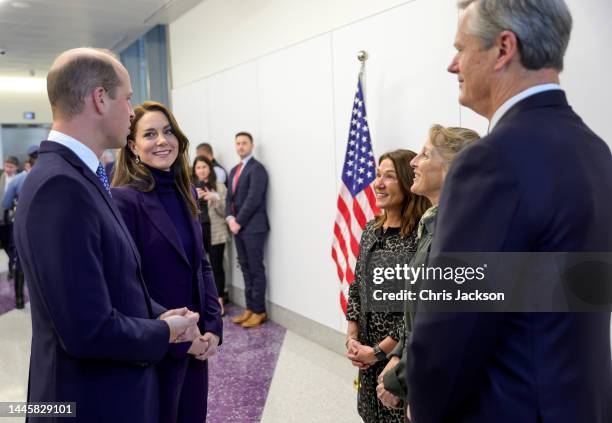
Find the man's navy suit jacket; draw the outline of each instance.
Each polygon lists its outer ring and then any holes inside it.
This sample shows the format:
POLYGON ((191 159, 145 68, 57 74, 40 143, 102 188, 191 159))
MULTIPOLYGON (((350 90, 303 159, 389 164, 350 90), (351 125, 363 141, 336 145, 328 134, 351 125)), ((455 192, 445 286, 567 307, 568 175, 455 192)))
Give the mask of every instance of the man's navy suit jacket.
POLYGON ((237 170, 237 166, 231 169, 228 181, 228 191, 226 199, 226 216, 232 215, 241 226, 240 234, 244 235, 267 232, 269 229, 269 225, 267 213, 266 199, 268 180, 267 172, 263 165, 254 158, 251 157, 240 173, 235 192, 232 191, 234 176, 237 170))
MULTIPOLYGON (((612 252, 612 158, 608 146, 584 124, 567 103, 563 90, 555 90, 536 94, 521 101, 509 110, 490 134, 461 153, 451 166, 442 192, 432 255, 444 252, 612 252)), ((612 421, 612 376, 610 342, 610 313, 417 313, 410 348, 412 358, 408 372, 409 402, 415 423, 469 422, 494 423, 608 423, 612 421)))
MULTIPOLYGON (((153 319, 165 310, 150 299, 141 276, 139 255, 121 216, 98 178, 72 151, 55 142, 42 141, 38 160, 25 183, 20 196, 15 223, 15 239, 18 252, 30 290, 32 321, 32 341, 28 393, 28 401, 59 401, 76 402, 77 422, 154 422, 158 421, 159 387, 154 364, 162 359, 168 350, 169 330, 167 323, 153 319)), ((30 418, 30 421, 55 421, 51 419, 30 418)))

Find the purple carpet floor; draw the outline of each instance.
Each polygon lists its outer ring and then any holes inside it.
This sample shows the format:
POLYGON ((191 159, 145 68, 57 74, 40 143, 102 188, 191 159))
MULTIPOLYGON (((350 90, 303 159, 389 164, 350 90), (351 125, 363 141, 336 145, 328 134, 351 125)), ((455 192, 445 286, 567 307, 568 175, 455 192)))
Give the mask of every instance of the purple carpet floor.
MULTIPOLYGON (((2 272, 0 275, 0 315, 12 310, 15 309, 15 299, 14 280, 7 280, 7 272, 2 272)), ((24 290, 24 295, 26 303, 29 301, 27 286, 24 290)))
POLYGON ((210 359, 209 370, 208 423, 246 423, 259 422, 261 417, 278 358, 285 334, 286 329, 273 322, 269 321, 257 328, 245 329, 231 322, 231 318, 242 313, 243 309, 235 305, 231 304, 226 307, 226 314, 224 318, 224 336, 223 343, 216 356, 210 359))

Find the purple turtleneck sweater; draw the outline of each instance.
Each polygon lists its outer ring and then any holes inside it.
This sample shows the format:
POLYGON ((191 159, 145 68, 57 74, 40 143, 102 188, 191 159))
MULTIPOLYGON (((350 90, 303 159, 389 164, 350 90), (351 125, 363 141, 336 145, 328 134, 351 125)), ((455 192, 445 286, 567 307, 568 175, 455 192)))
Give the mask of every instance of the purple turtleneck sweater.
POLYGON ((154 190, 157 194, 170 219, 173 223, 187 257, 193 268, 195 268, 194 263, 195 254, 194 247, 194 242, 192 230, 191 216, 188 208, 181 194, 175 185, 173 171, 163 171, 147 166, 155 180, 155 186, 154 190))

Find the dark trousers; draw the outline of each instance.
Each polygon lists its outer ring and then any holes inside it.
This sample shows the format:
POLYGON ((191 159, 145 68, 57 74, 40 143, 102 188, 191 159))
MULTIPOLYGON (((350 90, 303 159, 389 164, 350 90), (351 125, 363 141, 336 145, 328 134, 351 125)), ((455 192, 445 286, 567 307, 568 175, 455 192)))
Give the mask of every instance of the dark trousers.
POLYGON ((12 240, 13 223, 9 223, 11 224, 0 225, 0 242, 7 255, 9 259, 8 268, 11 275, 14 270, 15 262, 15 249, 12 240))
POLYGON ((225 298, 225 275, 223 265, 223 259, 225 246, 225 242, 220 244, 212 245, 209 253, 210 263, 212 268, 216 286, 219 297, 225 298))
POLYGON ((208 376, 207 361, 203 362, 190 357, 178 359, 168 353, 157 366, 160 385, 160 418, 159 423, 202 423, 206 421, 208 388, 208 376))
POLYGON ((0 224, 0 243, 2 247, 8 255, 9 254, 9 250, 10 236, 12 229, 12 225, 0 224))
POLYGON ((245 286, 245 291, 246 307, 255 313, 265 313, 265 293, 267 284, 263 259, 263 251, 267 233, 249 234, 243 234, 239 233, 235 237, 238 259, 243 275, 245 286))
POLYGON ((210 222, 201 223, 201 224, 203 239, 203 241, 205 252, 210 255, 211 251, 211 227, 210 222))

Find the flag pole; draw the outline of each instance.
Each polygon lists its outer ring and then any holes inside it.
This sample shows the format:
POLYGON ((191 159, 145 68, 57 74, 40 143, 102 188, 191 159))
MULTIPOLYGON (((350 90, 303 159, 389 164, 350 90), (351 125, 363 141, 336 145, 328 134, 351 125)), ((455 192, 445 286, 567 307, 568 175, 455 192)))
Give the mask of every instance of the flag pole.
POLYGON ((365 64, 369 57, 368 53, 364 50, 360 50, 357 55, 358 60, 361 62, 361 67, 359 73, 359 78, 361 82, 362 90, 362 94, 365 101, 365 64))
POLYGON ((337 213, 334 225, 334 235, 331 254, 332 258, 335 263, 340 284, 340 303, 342 310, 346 314, 349 296, 349 287, 355 280, 356 265, 362 233, 368 221, 372 220, 379 211, 376 205, 376 199, 372 184, 375 180, 376 170, 376 164, 366 110, 362 80, 365 70, 365 65, 368 55, 366 51, 359 51, 358 58, 361 64, 355 95, 351 104, 351 112, 346 151, 342 170, 340 186, 337 201, 337 213))

